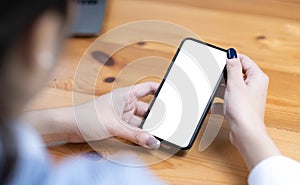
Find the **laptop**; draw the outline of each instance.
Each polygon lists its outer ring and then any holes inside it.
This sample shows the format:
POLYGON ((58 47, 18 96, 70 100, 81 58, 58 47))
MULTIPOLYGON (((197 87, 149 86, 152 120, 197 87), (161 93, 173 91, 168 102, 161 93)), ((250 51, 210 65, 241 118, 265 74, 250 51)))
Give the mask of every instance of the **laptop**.
POLYGON ((77 14, 75 20, 74 25, 70 33, 74 36, 95 36, 99 34, 101 30, 103 19, 105 14, 106 0, 73 0, 74 4, 77 9, 77 14))

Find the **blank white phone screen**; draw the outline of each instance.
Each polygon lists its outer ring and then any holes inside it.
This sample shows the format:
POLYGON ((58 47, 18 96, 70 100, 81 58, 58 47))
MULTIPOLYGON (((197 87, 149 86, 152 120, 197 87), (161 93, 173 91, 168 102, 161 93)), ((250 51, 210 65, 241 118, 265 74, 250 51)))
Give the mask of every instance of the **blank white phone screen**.
POLYGON ((153 135, 183 148, 188 146, 197 128, 199 122, 207 107, 208 103, 221 75, 226 63, 226 51, 212 47, 206 45, 195 41, 191 39, 187 39, 183 43, 179 52, 166 78, 154 102, 148 115, 143 124, 143 130, 147 131, 153 135))

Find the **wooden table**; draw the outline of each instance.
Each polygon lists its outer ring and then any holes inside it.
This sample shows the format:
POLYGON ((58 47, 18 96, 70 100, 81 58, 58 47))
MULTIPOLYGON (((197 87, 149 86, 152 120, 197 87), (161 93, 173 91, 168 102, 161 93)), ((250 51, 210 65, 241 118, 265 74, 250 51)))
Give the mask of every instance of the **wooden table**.
MULTIPOLYGON (((270 81, 265 118, 268 131, 282 152, 286 155, 300 161, 300 86, 298 86, 300 79, 300 1, 278 0, 280 1, 264 0, 241 1, 237 0, 216 1, 178 0, 109 0, 106 12, 102 34, 120 25, 134 21, 153 20, 161 20, 175 23, 191 30, 199 35, 201 39, 224 48, 234 47, 240 52, 248 55, 270 76, 270 81)), ((160 178, 172 184, 246 184, 248 172, 240 156, 230 143, 228 139, 228 129, 224 125, 215 140, 205 152, 198 152, 199 137, 193 147, 182 156, 178 155, 160 163, 149 166, 160 178)), ((37 109, 72 105, 72 96, 73 80, 76 69, 85 50, 97 38, 69 38, 66 47, 56 72, 52 76, 48 85, 30 105, 29 109, 37 109)), ((177 48, 153 42, 140 42, 128 46, 113 55, 114 65, 107 65, 97 80, 95 94, 100 95, 110 91, 115 83, 126 85, 129 79, 134 78, 134 74, 147 72, 149 66, 131 68, 132 72, 114 81, 113 80, 125 66, 134 60, 144 56, 159 56, 170 59, 177 48)), ((67 156, 74 155, 93 150, 86 144, 66 144, 61 146, 49 147, 49 151, 55 159, 59 160, 67 156)), ((159 65, 157 63, 150 67, 163 75, 166 64, 159 65)), ((81 96, 92 93, 90 89, 80 88, 76 90, 81 96)), ((107 49, 122 43, 117 41, 103 43, 107 49)), ((139 32, 148 30, 135 30, 139 32)))

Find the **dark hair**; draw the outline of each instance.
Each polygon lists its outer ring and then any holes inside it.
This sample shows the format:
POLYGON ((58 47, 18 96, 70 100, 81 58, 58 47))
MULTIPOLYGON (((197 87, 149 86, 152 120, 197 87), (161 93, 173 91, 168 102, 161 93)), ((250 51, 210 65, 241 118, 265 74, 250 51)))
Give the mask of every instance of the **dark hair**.
MULTIPOLYGON (((68 0, 47 0, 23 1, 18 0, 14 1, 6 1, 0 8, 0 72, 4 72, 5 68, 5 58, 7 54, 17 42, 24 37, 28 31, 30 31, 31 26, 37 19, 40 15, 48 10, 52 10, 56 12, 62 16, 62 18, 66 18, 67 11, 68 7, 68 0)), ((17 140, 14 134, 14 130, 11 122, 10 113, 7 113, 6 106, 4 102, 0 101, 0 164, 3 166, 0 166, 0 180, 1 184, 7 183, 10 177, 12 177, 18 158, 18 146, 17 140)))

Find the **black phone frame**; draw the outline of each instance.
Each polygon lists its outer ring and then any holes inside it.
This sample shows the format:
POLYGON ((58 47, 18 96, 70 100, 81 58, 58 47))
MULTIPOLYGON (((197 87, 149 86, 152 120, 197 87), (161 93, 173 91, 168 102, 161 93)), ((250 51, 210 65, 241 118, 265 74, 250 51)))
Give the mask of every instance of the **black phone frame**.
MULTIPOLYGON (((199 120, 197 126, 189 143, 186 147, 182 147, 168 141, 155 136, 154 137, 165 144, 169 145, 172 147, 179 148, 182 150, 186 150, 190 149, 195 141, 200 130, 203 122, 211 106, 217 90, 221 83, 223 78, 224 78, 226 83, 227 77, 226 64, 225 66, 212 93, 204 110, 204 111, 199 120)), ((154 96, 146 113, 144 117, 140 126, 140 128, 142 128, 144 124, 145 120, 146 120, 155 101, 167 77, 178 55, 181 50, 182 46, 183 45, 185 41, 190 40, 219 50, 223 51, 227 53, 227 50, 222 48, 202 41, 192 38, 189 37, 182 40, 166 72, 161 83, 154 96)))

